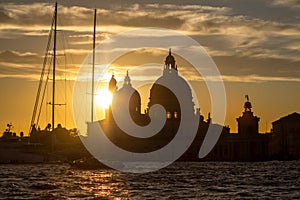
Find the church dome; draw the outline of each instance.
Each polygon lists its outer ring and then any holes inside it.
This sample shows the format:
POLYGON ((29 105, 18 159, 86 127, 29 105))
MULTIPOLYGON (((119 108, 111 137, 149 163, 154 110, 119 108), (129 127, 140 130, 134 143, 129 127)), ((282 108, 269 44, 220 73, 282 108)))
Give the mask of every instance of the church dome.
POLYGON ((114 99, 118 99, 119 105, 122 106, 126 106, 125 103, 127 103, 122 101, 129 95, 131 95, 129 102, 129 111, 132 117, 134 118, 140 115, 141 111, 141 99, 140 95, 137 90, 134 89, 131 84, 129 75, 128 74, 128 70, 127 73, 125 77, 123 87, 121 88, 115 93, 114 98, 114 99))
MULTIPOLYGON (((180 118, 181 114, 179 101, 175 95, 170 89, 164 86, 176 86, 176 91, 180 91, 180 95, 184 96, 185 105, 189 106, 187 109, 194 113, 194 104, 192 98, 192 93, 190 87, 186 81, 182 77, 178 75, 177 67, 175 68, 171 68, 165 65, 163 73, 163 76, 157 79, 153 85, 150 91, 150 96, 148 105, 149 109, 153 104, 159 104, 163 106, 166 110, 167 114, 167 118, 180 118)), ((166 59, 166 61, 173 58, 175 63, 174 57, 169 53, 166 59)))

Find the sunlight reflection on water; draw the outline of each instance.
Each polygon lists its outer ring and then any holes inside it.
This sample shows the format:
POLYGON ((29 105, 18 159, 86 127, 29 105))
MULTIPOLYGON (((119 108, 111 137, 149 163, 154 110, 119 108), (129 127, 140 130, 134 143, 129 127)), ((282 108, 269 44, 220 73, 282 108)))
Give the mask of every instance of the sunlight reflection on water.
POLYGON ((170 198, 174 199, 191 198, 227 198, 231 199, 236 198, 300 198, 300 161, 292 161, 284 162, 274 161, 272 162, 242 163, 240 162, 231 163, 225 162, 211 162, 203 163, 179 162, 159 171, 145 174, 127 174, 110 170, 75 170, 66 165, 40 164, 42 165, 0 165, 0 198, 7 198, 24 199, 31 198, 46 199, 69 198, 69 199, 80 198, 84 199, 97 198, 129 199, 136 198, 170 198))

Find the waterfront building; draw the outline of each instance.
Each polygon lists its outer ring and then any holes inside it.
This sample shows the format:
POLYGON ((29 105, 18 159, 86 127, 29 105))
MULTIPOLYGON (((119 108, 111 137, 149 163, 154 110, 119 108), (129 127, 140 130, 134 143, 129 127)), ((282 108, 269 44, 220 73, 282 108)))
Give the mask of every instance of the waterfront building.
POLYGON ((148 106, 144 113, 141 113, 141 98, 139 92, 132 87, 130 77, 127 71, 122 88, 118 89, 116 81, 113 74, 109 84, 109 91, 113 93, 113 103, 106 111, 106 119, 99 121, 107 137, 116 145, 126 150, 133 152, 150 152, 161 148, 169 143, 175 136, 178 130, 181 120, 181 113, 180 106, 177 96, 168 88, 163 85, 176 85, 177 89, 184 93, 184 98, 189 112, 194 113, 190 120, 195 120, 197 115, 199 116, 199 124, 196 136, 192 144, 187 150, 179 159, 183 161, 260 161, 273 159, 296 158, 300 157, 299 143, 300 139, 299 129, 300 130, 299 114, 295 113, 273 122, 273 129, 272 133, 259 133, 259 124, 260 118, 254 115, 248 95, 245 96, 246 100, 243 107, 243 111, 241 116, 237 118, 238 133, 230 133, 230 128, 216 124, 211 124, 211 117, 209 113, 207 119, 200 115, 200 108, 195 109, 191 90, 188 84, 178 73, 178 69, 175 59, 170 50, 166 58, 162 76, 157 79, 150 89, 150 94, 148 106), (133 137, 127 134, 119 128, 113 117, 112 110, 113 105, 116 113, 124 112, 124 108, 127 102, 125 100, 130 94, 129 105, 130 118, 138 125, 144 126, 150 123, 149 110, 153 105, 158 104, 163 106, 166 111, 166 122, 163 128, 155 135, 149 138, 141 138, 133 137), (212 151, 203 159, 198 158, 199 151, 206 134, 209 126, 221 126, 222 130, 221 136, 212 151))
POLYGON ((269 145, 269 152, 272 158, 275 159, 296 159, 300 158, 300 143, 299 145, 300 137, 300 114, 295 112, 291 114, 290 114, 279 119, 273 122, 272 125, 271 137, 269 145))

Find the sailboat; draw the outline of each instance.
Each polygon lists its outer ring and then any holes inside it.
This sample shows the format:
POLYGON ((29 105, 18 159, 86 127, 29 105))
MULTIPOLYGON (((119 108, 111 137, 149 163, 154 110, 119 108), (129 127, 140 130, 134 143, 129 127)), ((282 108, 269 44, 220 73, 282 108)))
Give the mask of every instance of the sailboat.
POLYGON ((57 46, 57 1, 55 4, 54 14, 52 22, 51 29, 50 34, 49 32, 48 42, 44 59, 43 66, 41 74, 35 102, 32 117, 30 124, 30 134, 35 129, 39 122, 40 112, 41 112, 42 104, 44 103, 44 99, 46 88, 48 84, 50 69, 50 65, 48 69, 47 68, 46 69, 49 58, 50 53, 49 53, 52 37, 52 33, 53 35, 53 58, 51 62, 52 62, 52 101, 48 103, 52 108, 51 114, 52 118, 52 123, 47 125, 47 129, 52 130, 54 129, 55 123, 55 106, 58 105, 63 105, 61 104, 56 104, 55 100, 56 82, 56 72, 57 46), (46 83, 44 83, 44 79, 47 74, 46 81, 46 83))
POLYGON ((56 102, 56 86, 57 42, 57 28, 58 8, 57 1, 55 4, 54 13, 51 26, 51 30, 49 34, 47 46, 38 88, 31 121, 30 126, 30 143, 39 144, 43 145, 43 150, 47 155, 49 160, 65 160, 76 159, 81 156, 87 154, 79 139, 76 132, 67 129, 63 127, 59 122, 55 128, 55 123, 57 123, 55 117, 56 106, 66 106, 66 103, 62 103, 56 102), (39 128, 39 123, 42 107, 46 104, 51 106, 51 122, 43 130, 39 128), (51 77, 52 81, 52 97, 50 102, 45 103, 45 95, 47 86, 50 79, 50 72, 53 72, 51 77), (53 40, 53 49, 50 49, 51 43, 53 40))
MULTIPOLYGON (((87 126, 92 125, 93 123, 97 123, 99 122, 94 122, 94 109, 95 89, 95 79, 94 81, 95 73, 95 55, 96 39, 96 35, 97 9, 94 9, 94 20, 93 39, 93 43, 92 62, 92 71, 91 90, 91 117, 90 122, 87 122, 87 126)), ((71 164, 73 168, 84 169, 89 169, 87 170, 96 169, 111 169, 111 168, 105 165, 100 162, 95 158, 91 155, 87 156, 89 157, 85 157, 80 159, 74 160, 71 164)))
POLYGON ((9 126, 4 133, 4 137, 0 138, 0 163, 39 163, 43 162, 48 159, 46 154, 49 150, 48 146, 53 147, 53 136, 50 132, 51 125, 47 125, 46 129, 42 132, 38 130, 37 125, 39 124, 34 124, 39 121, 40 113, 37 112, 42 106, 44 99, 40 100, 40 95, 44 96, 46 89, 41 86, 45 86, 48 84, 42 84, 45 76, 49 77, 49 72, 48 75, 46 67, 48 60, 49 51, 52 35, 53 32, 53 39, 54 43, 53 48, 53 74, 52 78, 53 82, 52 99, 51 106, 52 104, 52 132, 54 126, 55 120, 54 116, 55 108, 55 84, 56 52, 57 18, 57 1, 55 7, 51 28, 48 40, 46 52, 44 60, 43 67, 37 92, 36 99, 33 111, 32 119, 30 125, 30 134, 29 138, 21 136, 20 138, 10 131, 12 126, 11 124, 6 125, 9 126), (44 141, 46 143, 41 143, 40 141, 44 141), (54 31, 51 30, 54 26, 54 31), (48 141, 49 145, 46 145, 48 141))

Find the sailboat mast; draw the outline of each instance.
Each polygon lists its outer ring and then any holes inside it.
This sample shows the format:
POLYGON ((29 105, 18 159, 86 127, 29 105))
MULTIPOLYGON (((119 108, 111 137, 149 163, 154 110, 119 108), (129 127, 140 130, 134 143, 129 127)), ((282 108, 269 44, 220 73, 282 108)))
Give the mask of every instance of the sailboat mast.
POLYGON ((56 43, 57 27, 57 1, 55 4, 55 8, 54 31, 54 37, 53 54, 53 78, 52 95, 52 130, 54 130, 55 122, 55 79, 56 57, 56 43))
POLYGON ((95 8, 94 13, 94 24, 93 41, 93 50, 92 67, 92 90, 91 107, 91 122, 93 122, 94 114, 94 80, 95 64, 95 49, 96 33, 96 19, 97 11, 95 8))

